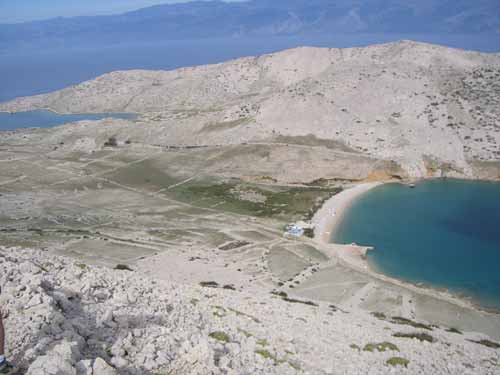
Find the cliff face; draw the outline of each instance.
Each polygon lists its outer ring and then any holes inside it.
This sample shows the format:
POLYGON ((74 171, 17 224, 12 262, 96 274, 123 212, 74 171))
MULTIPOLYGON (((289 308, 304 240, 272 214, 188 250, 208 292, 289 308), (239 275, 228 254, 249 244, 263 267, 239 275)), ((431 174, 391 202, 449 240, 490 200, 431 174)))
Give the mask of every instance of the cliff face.
POLYGON ((299 48, 254 58, 245 58, 221 64, 168 71, 131 71, 110 73, 91 81, 50 94, 18 99, 0 106, 0 110, 16 111, 37 108, 48 108, 61 112, 137 112, 143 114, 141 121, 147 128, 147 134, 135 135, 147 143, 170 144, 229 144, 274 139, 279 136, 290 137, 312 136, 320 140, 336 141, 359 153, 375 158, 396 161, 410 177, 420 177, 442 174, 465 177, 479 177, 470 162, 488 163, 500 160, 500 56, 451 49, 404 41, 362 48, 337 49, 299 48))

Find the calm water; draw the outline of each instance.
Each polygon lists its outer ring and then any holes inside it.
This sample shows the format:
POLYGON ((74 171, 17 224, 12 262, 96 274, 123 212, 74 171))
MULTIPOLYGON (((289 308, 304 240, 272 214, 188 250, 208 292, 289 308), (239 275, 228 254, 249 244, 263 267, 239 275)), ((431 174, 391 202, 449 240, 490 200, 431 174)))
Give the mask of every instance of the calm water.
POLYGON ((23 128, 37 127, 44 128, 62 125, 67 123, 85 120, 98 120, 111 117, 114 118, 129 119, 133 119, 137 116, 133 114, 80 114, 62 115, 43 110, 37 110, 35 111, 21 112, 10 114, 11 113, 0 112, 0 131, 5 130, 11 130, 23 128))
POLYGON ((219 38, 192 40, 175 40, 152 43, 126 43, 115 45, 101 45, 97 42, 90 46, 69 46, 65 48, 24 48, 20 46, 13 46, 8 52, 0 54, 0 102, 21 96, 26 96, 53 91, 94 78, 99 75, 116 70, 141 69, 172 69, 180 67, 216 63, 244 56, 252 56, 305 45, 320 47, 356 47, 407 39, 487 52, 500 52, 500 35, 471 35, 393 34, 335 34, 324 36, 301 36, 254 38, 219 38))
POLYGON ((370 191, 355 201, 334 235, 335 243, 353 243, 375 246, 375 250, 368 254, 370 265, 391 276, 409 281, 447 289, 458 294, 472 298, 486 307, 500 308, 500 184, 496 183, 449 180, 433 180, 420 183, 414 190, 399 184, 383 185, 370 191))

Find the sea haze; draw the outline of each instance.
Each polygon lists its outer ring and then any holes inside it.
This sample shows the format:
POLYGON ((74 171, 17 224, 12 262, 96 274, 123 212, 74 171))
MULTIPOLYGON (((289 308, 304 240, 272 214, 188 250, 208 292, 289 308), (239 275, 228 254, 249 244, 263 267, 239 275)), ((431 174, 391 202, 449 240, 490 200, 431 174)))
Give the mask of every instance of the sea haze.
POLYGON ((63 46, 93 44, 97 41, 109 43, 128 41, 155 41, 243 36, 266 37, 312 34, 318 36, 343 33, 370 34, 390 33, 397 34, 423 33, 457 35, 482 33, 491 35, 498 34, 500 19, 498 0, 427 0, 421 1, 389 0, 248 0, 243 2, 199 1, 152 6, 121 14, 65 18, 59 17, 46 20, 16 24, 0 24, 0 51, 10 48, 14 45, 43 46, 63 46))
POLYGON ((400 184, 389 184, 373 189, 355 201, 339 226, 333 238, 336 243, 353 243, 374 246, 375 250, 368 253, 368 259, 372 267, 391 276, 415 283, 423 283, 429 286, 447 289, 455 293, 469 297, 485 307, 500 309, 500 183, 477 182, 454 180, 432 180, 420 183, 413 189, 400 184))
POLYGON ((150 43, 127 43, 110 45, 98 43, 86 46, 71 44, 65 48, 33 47, 17 48, 0 53, 0 102, 23 96, 29 96, 53 91, 91 79, 105 73, 118 70, 141 69, 166 70, 181 67, 223 62, 235 58, 258 55, 306 45, 310 46, 340 48, 366 46, 371 44, 389 42, 404 39, 408 39, 485 52, 500 52, 500 34, 486 36, 481 34, 455 35, 393 34, 338 34, 328 37, 316 35, 309 36, 256 37, 220 38, 189 40, 178 40, 150 43))

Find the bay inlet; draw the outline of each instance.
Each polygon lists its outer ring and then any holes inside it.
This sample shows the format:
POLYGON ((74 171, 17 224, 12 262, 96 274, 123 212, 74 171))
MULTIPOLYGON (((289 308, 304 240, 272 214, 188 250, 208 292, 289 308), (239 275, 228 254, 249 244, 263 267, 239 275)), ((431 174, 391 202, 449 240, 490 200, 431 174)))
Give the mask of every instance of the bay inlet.
POLYGON ((122 113, 98 114, 60 114, 45 110, 33 110, 35 111, 18 112, 14 113, 0 112, 0 131, 6 131, 27 128, 46 128, 84 120, 100 120, 106 118, 115 118, 132 120, 136 118, 136 114, 122 113))
POLYGON ((373 188, 353 201, 332 235, 332 242, 344 244, 354 243, 374 247, 374 251, 368 252, 368 262, 373 269, 392 277, 420 285, 447 290, 456 295, 469 299, 485 308, 500 309, 500 183, 446 179, 424 181, 417 184, 415 190, 401 184, 387 184, 373 188))

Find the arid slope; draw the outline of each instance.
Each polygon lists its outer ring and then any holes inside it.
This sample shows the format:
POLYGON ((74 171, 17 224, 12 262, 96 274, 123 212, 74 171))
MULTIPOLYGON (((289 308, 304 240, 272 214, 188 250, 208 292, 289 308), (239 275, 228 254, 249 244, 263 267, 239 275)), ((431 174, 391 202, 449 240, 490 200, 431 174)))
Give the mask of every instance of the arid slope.
POLYGON ((60 112, 136 112, 142 114, 140 123, 148 127, 138 132, 124 126, 121 132, 123 138, 130 132, 137 141, 159 144, 235 144, 273 139, 279 136, 293 137, 313 135, 317 138, 341 142, 362 153, 378 159, 396 160, 411 178, 441 174, 496 179, 498 175, 500 132, 500 56, 452 49, 407 41, 395 43, 350 49, 299 48, 254 58, 244 58, 221 64, 166 71, 126 71, 109 73, 91 81, 50 94, 18 99, 0 106, 0 110, 17 111, 38 108, 47 108, 60 112))

